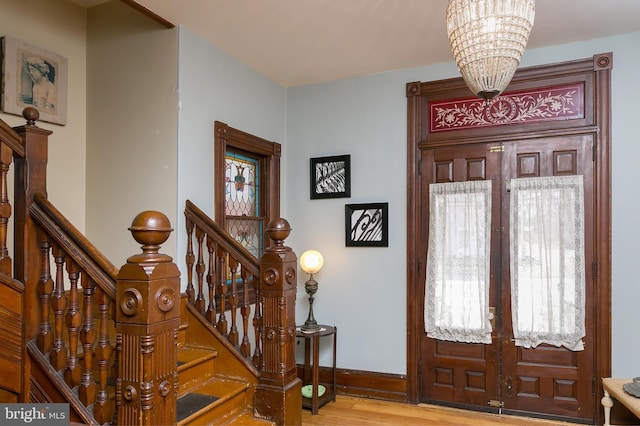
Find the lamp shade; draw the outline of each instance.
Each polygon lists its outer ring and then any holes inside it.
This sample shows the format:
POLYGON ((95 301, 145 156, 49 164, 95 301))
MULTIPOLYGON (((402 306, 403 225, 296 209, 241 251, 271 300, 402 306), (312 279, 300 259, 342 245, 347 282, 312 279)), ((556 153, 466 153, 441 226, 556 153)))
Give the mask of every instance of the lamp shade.
POLYGON ((535 10, 534 0, 449 0, 446 15, 447 30, 450 46, 459 70, 467 85, 477 96, 487 100, 496 96, 506 89, 514 74, 527 44, 534 20, 535 10))
POLYGON ((323 265, 323 257, 318 251, 314 250, 306 250, 300 257, 300 266, 306 273, 313 274, 317 273, 321 269, 323 265))

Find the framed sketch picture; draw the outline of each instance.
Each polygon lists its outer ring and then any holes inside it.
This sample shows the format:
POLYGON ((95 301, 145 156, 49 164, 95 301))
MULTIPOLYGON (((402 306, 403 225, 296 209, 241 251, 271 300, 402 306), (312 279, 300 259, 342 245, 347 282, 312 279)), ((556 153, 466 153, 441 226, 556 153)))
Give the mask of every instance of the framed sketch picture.
POLYGON ((350 155, 341 155, 339 156, 319 157, 310 159, 310 199, 339 198, 346 198, 350 197, 350 155))
POLYGON ((36 107, 40 114, 39 120, 66 125, 67 117, 67 58, 58 55, 9 37, 2 37, 2 94, 0 105, 3 112, 20 115, 26 107, 36 107))
POLYGON ((388 203, 368 203, 366 204, 349 204, 345 205, 345 243, 347 247, 388 247, 388 203))

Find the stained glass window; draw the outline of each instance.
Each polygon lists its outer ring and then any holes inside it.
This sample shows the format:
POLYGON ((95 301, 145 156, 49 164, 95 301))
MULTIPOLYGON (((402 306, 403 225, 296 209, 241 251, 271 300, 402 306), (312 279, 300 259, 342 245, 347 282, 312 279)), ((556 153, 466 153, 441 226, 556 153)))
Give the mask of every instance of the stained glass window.
POLYGON ((259 177, 260 165, 257 159, 235 152, 227 151, 225 165, 225 209, 227 232, 249 251, 258 258, 262 257, 263 236, 263 219, 260 213, 260 181, 259 177))

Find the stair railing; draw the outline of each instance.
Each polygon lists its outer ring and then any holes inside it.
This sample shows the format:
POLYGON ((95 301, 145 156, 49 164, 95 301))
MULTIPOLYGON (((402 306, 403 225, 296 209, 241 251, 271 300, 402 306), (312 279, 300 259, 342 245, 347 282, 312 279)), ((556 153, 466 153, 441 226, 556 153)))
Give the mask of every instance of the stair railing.
POLYGON ((39 113, 35 108, 27 108, 23 114, 28 124, 12 129, 0 119, 0 274, 11 271, 11 260, 6 249, 6 236, 10 210, 6 188, 11 156, 15 158, 14 274, 17 282, 25 283, 22 301, 24 330, 21 341, 25 367, 19 401, 38 402, 70 402, 71 420, 87 424, 175 424, 178 381, 176 354, 180 315, 180 286, 178 269, 168 256, 158 253, 159 245, 165 241, 169 228, 154 229, 153 225, 162 222, 163 215, 155 212, 148 225, 139 214, 130 229, 142 247, 142 253, 130 257, 122 268, 116 268, 46 199, 46 172, 49 132, 34 125, 39 113))
MULTIPOLYGON (((11 210, 6 192, 8 170, 13 156, 15 165, 14 192, 14 282, 24 284, 22 350, 25 356, 19 400, 34 402, 68 401, 72 406, 72 418, 87 424, 121 423, 132 424, 162 424, 175 422, 175 405, 178 389, 175 356, 179 326, 179 274, 173 262, 159 259, 158 249, 160 243, 136 238, 143 246, 143 253, 129 258, 127 265, 118 270, 46 199, 46 172, 49 132, 34 125, 39 114, 35 108, 27 108, 23 114, 28 124, 11 129, 0 119, 0 274, 11 270, 11 262, 6 245, 7 224, 11 210), (54 388, 41 388, 40 383, 53 383, 54 388), (170 351, 169 363, 159 360, 170 351), (152 288, 161 292, 152 294, 142 292, 152 288), (163 282, 139 284, 146 279, 163 282), (162 349, 151 348, 160 341, 162 349), (149 315, 156 308, 158 315, 149 315), (157 327, 158 321, 167 323, 157 327)), ((294 343, 295 339, 296 258, 292 250, 282 244, 290 230, 284 219, 275 220, 266 227, 273 244, 259 262, 188 201, 186 210, 188 243, 187 257, 187 294, 190 301, 241 354, 259 368, 261 376, 254 398, 254 414, 281 424, 299 424, 301 407, 300 381, 296 377, 294 343), (198 256, 196 261, 192 240, 195 235, 198 256), (193 283, 194 270, 197 282, 193 283)))
POLYGON ((9 222, 11 218, 12 208, 9 198, 9 175, 14 158, 24 158, 25 152, 21 135, 2 120, 0 120, 0 296, 5 303, 11 306, 5 306, 4 313, 0 318, 0 326, 5 332, 0 335, 0 358, 4 360, 3 367, 9 370, 7 378, 4 383, 0 383, 0 389, 5 396, 5 402, 20 401, 24 399, 24 343, 21 339, 24 322, 24 308, 21 302, 24 296, 24 286, 22 281, 13 279, 13 266, 8 247, 9 222))
POLYGON ((254 415, 281 424, 294 425, 301 423, 301 384, 297 376, 295 357, 295 306, 297 287, 297 259, 295 253, 283 244, 290 232, 289 223, 283 219, 276 219, 267 224, 267 234, 272 244, 259 260, 232 238, 229 234, 191 202, 187 200, 185 210, 187 241, 187 250, 185 258, 187 267, 187 292, 190 304, 217 329, 219 333, 233 345, 240 356, 252 361, 260 373, 260 382, 256 389, 254 400, 254 415), (253 329, 254 350, 250 345, 250 325, 253 329), (238 310, 241 315, 241 326, 235 316, 238 310), (243 330, 239 342, 238 331, 239 327, 243 330))
POLYGON ((260 368, 262 357, 260 326, 262 319, 262 306, 255 301, 260 299, 260 289, 258 283, 261 262, 255 257, 193 203, 187 199, 185 209, 187 241, 186 263, 187 285, 186 291, 190 304, 233 345, 242 356, 254 364, 255 368, 260 368))
POLYGON ((39 258, 38 303, 31 306, 38 306, 39 318, 39 329, 36 340, 37 352, 30 345, 30 354, 43 370, 49 368, 60 373, 69 389, 77 389, 78 403, 73 408, 84 421, 94 420, 101 424, 111 421, 114 407, 109 393, 113 391, 113 378, 117 377, 115 358, 116 344, 113 340, 114 314, 118 269, 107 260, 42 194, 36 194, 30 209, 31 216, 36 224, 39 237, 39 256, 32 256, 39 258), (97 364, 97 371, 92 367, 97 364))

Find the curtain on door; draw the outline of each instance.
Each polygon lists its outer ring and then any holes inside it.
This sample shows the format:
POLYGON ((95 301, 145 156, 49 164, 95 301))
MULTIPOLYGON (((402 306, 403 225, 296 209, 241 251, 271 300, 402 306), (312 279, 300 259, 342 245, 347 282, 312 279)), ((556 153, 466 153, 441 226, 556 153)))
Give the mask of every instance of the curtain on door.
POLYGON ((425 300, 425 328, 428 336, 436 339, 470 343, 491 343, 491 324, 489 318, 489 278, 491 207, 491 181, 470 181, 462 182, 430 184, 430 215, 425 300))
POLYGON ((510 251, 512 317, 515 345, 526 347, 535 347, 542 343, 565 347, 571 350, 582 350, 585 325, 584 207, 582 176, 550 177, 514 179, 510 181, 510 251))

